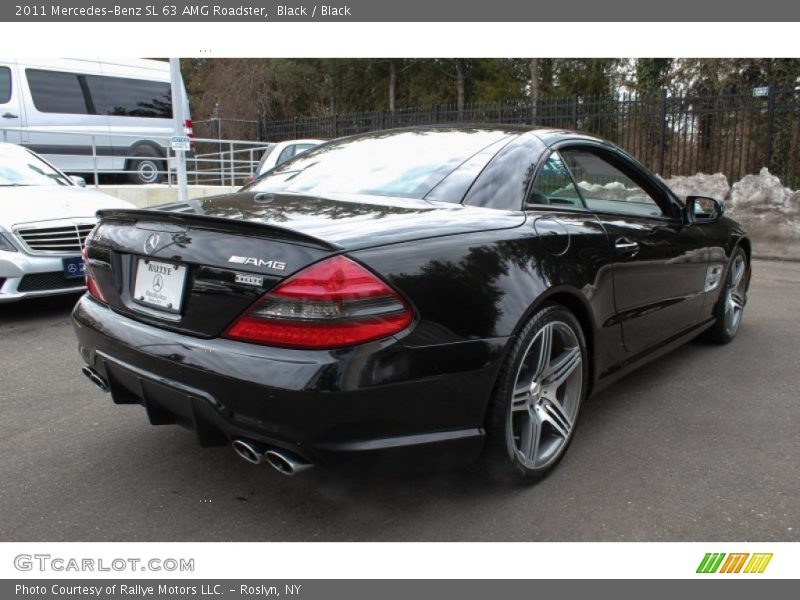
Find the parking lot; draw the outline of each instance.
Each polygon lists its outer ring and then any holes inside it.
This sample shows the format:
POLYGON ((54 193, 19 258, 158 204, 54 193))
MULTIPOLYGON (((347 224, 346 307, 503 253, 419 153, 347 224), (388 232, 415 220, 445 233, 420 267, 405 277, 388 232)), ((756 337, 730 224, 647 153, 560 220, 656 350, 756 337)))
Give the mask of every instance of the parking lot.
POLYGON ((795 311, 800 292, 800 263, 757 261, 743 328, 733 344, 723 347, 694 342, 642 369, 586 403, 576 440, 558 469, 538 486, 517 486, 478 467, 450 472, 396 473, 335 472, 316 469, 289 479, 268 467, 248 465, 227 448, 201 449, 192 435, 179 427, 150 427, 141 406, 117 406, 85 380, 68 317, 74 296, 0 306, 0 351, 3 367, 0 395, 0 541, 224 541, 433 540, 508 541, 800 541, 800 368, 800 322, 795 311))

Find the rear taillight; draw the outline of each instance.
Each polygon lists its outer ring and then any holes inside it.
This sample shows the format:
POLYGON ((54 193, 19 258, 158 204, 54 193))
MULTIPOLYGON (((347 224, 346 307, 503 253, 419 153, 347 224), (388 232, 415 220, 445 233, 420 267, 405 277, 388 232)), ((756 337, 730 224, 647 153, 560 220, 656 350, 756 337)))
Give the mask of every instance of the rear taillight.
POLYGON ((85 283, 89 294, 98 301, 106 303, 106 301, 98 285, 88 259, 86 246, 82 250, 82 256, 84 264, 85 283))
POLYGON ((320 349, 350 346, 387 337, 399 332, 409 326, 413 318, 411 309, 401 296, 375 275, 347 257, 336 256, 306 268, 288 279, 266 294, 228 328, 223 337, 262 344, 298 348, 320 349))

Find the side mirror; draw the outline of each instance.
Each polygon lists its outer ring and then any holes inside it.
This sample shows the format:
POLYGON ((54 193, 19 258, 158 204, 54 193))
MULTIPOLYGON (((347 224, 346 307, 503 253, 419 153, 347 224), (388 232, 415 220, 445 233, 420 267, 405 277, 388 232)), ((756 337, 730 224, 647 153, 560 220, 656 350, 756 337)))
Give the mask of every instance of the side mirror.
POLYGON ((684 213, 685 221, 689 224, 694 224, 713 223, 719 220, 724 214, 724 206, 720 201, 714 198, 701 196, 688 196, 686 202, 684 213))
POLYGON ((84 178, 79 176, 72 175, 68 177, 76 186, 84 188, 86 187, 86 182, 84 178))

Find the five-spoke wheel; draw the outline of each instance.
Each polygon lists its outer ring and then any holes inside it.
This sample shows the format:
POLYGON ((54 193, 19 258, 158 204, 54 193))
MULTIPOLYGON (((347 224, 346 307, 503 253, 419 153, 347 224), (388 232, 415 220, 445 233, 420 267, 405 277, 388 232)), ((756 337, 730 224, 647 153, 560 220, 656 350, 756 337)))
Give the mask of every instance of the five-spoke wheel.
POLYGON ((552 305, 544 308, 535 314, 521 332, 509 356, 493 411, 495 444, 520 473, 528 477, 541 476, 558 462, 571 440, 586 388, 588 373, 588 358, 582 329, 575 316, 563 307, 552 305), (498 444, 500 437, 506 443, 498 444))
POLYGON ((735 252, 729 266, 720 295, 714 310, 715 324, 707 331, 706 338, 714 342, 723 344, 728 343, 735 337, 740 328, 744 310, 747 300, 747 295, 749 272, 747 256, 743 248, 738 248, 735 252))

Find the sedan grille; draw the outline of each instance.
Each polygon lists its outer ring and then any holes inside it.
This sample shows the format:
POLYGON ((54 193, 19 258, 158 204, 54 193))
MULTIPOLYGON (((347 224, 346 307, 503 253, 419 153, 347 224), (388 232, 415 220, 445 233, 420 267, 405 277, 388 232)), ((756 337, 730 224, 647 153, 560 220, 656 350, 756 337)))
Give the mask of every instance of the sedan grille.
POLYGON ((15 231, 23 243, 31 253, 50 253, 63 254, 80 253, 83 248, 86 238, 94 227, 94 223, 85 223, 83 224, 75 224, 53 227, 33 227, 19 228, 15 231))

